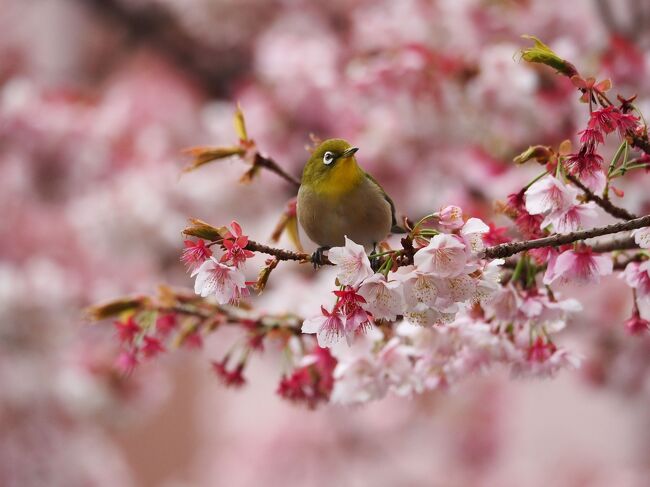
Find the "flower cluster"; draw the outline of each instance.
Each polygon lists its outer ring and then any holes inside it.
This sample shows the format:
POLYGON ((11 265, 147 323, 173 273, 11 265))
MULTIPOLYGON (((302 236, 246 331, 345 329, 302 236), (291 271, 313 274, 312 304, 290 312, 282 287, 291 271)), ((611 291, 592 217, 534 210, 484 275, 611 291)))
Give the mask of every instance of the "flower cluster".
POLYGON ((514 376, 551 376, 562 369, 578 367, 580 359, 568 351, 557 347, 550 337, 563 329, 570 314, 580 310, 580 305, 574 300, 557 301, 543 290, 522 291, 509 284, 483 302, 484 313, 478 316, 472 310, 459 313, 453 321, 443 326, 424 327, 406 319, 396 326, 393 333, 389 334, 378 328, 356 339, 352 347, 336 346, 332 352, 339 362, 334 371, 334 386, 331 401, 346 404, 359 403, 382 398, 388 391, 401 396, 449 387, 471 374, 482 372, 497 364, 509 366, 514 376))
POLYGON ((489 227, 480 220, 472 218, 458 228, 458 222, 451 224, 446 215, 453 215, 453 211, 443 210, 441 227, 457 226, 457 234, 437 233, 427 242, 424 236, 418 238, 424 245, 416 250, 413 257, 413 264, 393 269, 393 259, 389 257, 378 272, 374 273, 369 259, 363 247, 346 238, 345 247, 332 248, 329 252, 329 260, 337 266, 337 279, 340 289, 333 291, 337 299, 331 311, 321 306, 321 314, 305 321, 302 332, 316 334, 321 347, 331 347, 344 336, 349 344, 357 334, 362 333, 379 321, 394 321, 399 316, 423 326, 430 326, 452 322, 459 310, 483 299, 498 287, 495 269, 499 262, 494 262, 488 265, 480 262, 476 255, 483 247, 481 235, 489 231, 489 227))
POLYGON ((216 259, 203 240, 198 240, 197 242, 185 241, 186 248, 183 252, 181 259, 186 265, 192 276, 196 276, 194 291, 203 297, 214 296, 219 304, 232 304, 249 295, 249 291, 243 274, 241 270, 247 259, 253 257, 254 253, 246 249, 248 242, 248 237, 243 234, 241 226, 234 220, 231 224, 232 230, 227 230, 220 242, 224 252, 220 259, 216 259))

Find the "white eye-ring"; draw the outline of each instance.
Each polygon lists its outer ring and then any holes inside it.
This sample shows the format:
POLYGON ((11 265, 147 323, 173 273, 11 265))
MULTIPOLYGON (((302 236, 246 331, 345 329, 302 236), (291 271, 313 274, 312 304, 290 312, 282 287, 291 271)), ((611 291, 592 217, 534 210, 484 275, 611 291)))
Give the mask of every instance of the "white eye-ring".
POLYGON ((334 155, 332 152, 326 151, 323 157, 323 163, 327 165, 331 164, 334 160, 334 155))

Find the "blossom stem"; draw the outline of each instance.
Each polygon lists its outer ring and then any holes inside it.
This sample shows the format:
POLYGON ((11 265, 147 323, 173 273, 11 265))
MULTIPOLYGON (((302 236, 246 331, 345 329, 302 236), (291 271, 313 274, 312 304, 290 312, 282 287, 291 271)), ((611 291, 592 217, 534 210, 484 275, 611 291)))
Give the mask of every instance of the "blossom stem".
POLYGON ((624 165, 627 158, 627 141, 625 140, 619 147, 616 152, 610 164, 608 171, 608 176, 611 176, 615 169, 622 154, 625 148, 625 152, 624 165))
POLYGON ((627 221, 583 231, 578 231, 565 234, 558 234, 547 237, 525 241, 507 243, 489 247, 479 254, 480 257, 489 259, 504 258, 532 249, 548 247, 553 247, 567 244, 596 237, 650 226, 650 214, 639 218, 637 218, 627 221))
POLYGON ((634 220, 637 216, 622 208, 615 205, 609 201, 595 194, 587 187, 574 175, 567 173, 566 178, 583 191, 587 200, 589 201, 593 201, 604 210, 611 215, 622 220, 634 220))
MULTIPOLYGON (((544 172, 540 174, 534 178, 523 187, 522 191, 525 191, 530 188, 533 184, 541 179, 548 174, 548 171, 544 171, 544 172)), ((558 166, 559 168, 559 163, 558 166)))
POLYGON ((626 173, 631 170, 638 169, 646 169, 650 168, 650 163, 645 162, 647 163, 632 164, 622 167, 618 169, 611 175, 611 179, 621 176, 622 176, 626 173))

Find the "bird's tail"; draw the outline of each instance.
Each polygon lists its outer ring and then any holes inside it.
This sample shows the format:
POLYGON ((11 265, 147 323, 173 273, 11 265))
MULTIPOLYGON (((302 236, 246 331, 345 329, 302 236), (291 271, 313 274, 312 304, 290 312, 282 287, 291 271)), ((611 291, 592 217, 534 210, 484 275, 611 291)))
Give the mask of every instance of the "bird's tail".
POLYGON ((396 224, 391 227, 391 233, 394 234, 404 234, 409 232, 405 229, 396 224))

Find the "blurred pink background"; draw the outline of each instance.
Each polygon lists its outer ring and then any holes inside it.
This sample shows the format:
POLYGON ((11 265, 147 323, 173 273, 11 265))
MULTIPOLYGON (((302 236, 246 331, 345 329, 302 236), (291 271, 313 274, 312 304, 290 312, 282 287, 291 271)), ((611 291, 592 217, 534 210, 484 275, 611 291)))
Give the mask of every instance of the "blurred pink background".
MULTIPOLYGON (((420 215, 448 204, 460 204, 466 213, 503 224, 491 204, 526 183, 537 169, 512 167, 511 159, 530 144, 556 144, 573 136, 588 116, 569 81, 518 61, 522 34, 536 34, 586 74, 612 78, 616 92, 639 95, 638 106, 650 115, 650 5, 640 1, 576 0, 329 0, 0 0, 0 287, 0 485, 8 487, 57 486, 445 486, 650 486, 650 338, 626 336, 621 325, 631 311, 631 294, 614 275, 597 288, 567 288, 586 308, 559 339, 586 359, 581 369, 547 381, 513 380, 502 370, 468 380, 452 390, 404 399, 394 397, 359 408, 328 406, 309 412, 274 395, 283 359, 272 350, 252 361, 246 388, 236 391, 222 387, 210 371, 209 360, 233 339, 223 332, 212 335, 201 352, 177 351, 139 369, 127 382, 112 372, 115 342, 111 325, 85 325, 81 310, 92 302, 128 293, 152 293, 158 283, 192 286, 178 259, 186 217, 193 216, 221 226, 236 218, 253 239, 266 242, 293 190, 279 178, 265 173, 249 186, 236 183, 246 167, 236 161, 217 162, 181 177, 186 146, 235 142, 231 119, 236 103, 240 101, 256 144, 298 176, 306 158, 309 135, 345 137, 361 148, 358 160, 382 182, 403 214, 420 215)), ((259 309, 313 313, 330 275, 287 264, 275 271, 267 292, 251 301, 259 309)), ((624 188, 629 209, 649 213, 647 175, 635 174, 624 188)))

